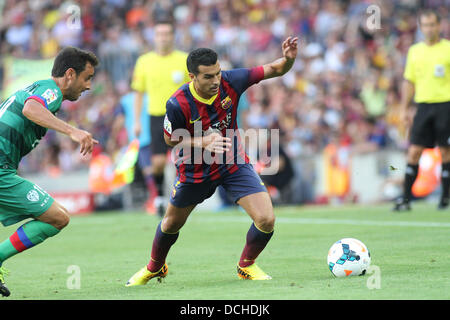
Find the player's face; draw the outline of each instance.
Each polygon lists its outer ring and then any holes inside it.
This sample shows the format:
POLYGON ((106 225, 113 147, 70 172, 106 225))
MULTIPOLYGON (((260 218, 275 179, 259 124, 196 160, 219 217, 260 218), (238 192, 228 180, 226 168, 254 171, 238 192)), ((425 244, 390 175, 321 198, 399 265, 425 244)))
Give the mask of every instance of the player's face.
POLYGON ((221 79, 221 69, 218 60, 215 65, 208 66, 200 65, 198 68, 198 75, 190 74, 191 78, 194 82, 195 87, 199 94, 207 98, 211 97, 218 93, 221 79))
POLYGON ((157 52, 161 53, 165 53, 171 50, 173 46, 174 38, 174 32, 173 27, 169 24, 159 24, 155 26, 154 32, 155 32, 154 36, 155 48, 157 52))
POLYGON ((431 40, 433 41, 439 38, 440 29, 440 25, 438 21, 436 16, 432 14, 428 15, 424 15, 420 17, 420 28, 422 32, 427 40, 431 40))
POLYGON ((80 73, 79 75, 74 77, 70 83, 67 91, 66 96, 68 100, 73 101, 77 100, 84 91, 90 90, 91 84, 91 80, 94 74, 94 67, 90 63, 86 63, 85 70, 80 73))

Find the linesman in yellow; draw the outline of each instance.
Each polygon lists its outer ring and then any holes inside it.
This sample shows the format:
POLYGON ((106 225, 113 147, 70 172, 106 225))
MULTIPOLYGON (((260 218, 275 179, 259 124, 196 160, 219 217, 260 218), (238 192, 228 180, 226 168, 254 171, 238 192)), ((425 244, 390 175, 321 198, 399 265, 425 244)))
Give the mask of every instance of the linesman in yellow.
POLYGON ((427 9, 419 13, 418 20, 420 29, 424 36, 424 41, 411 46, 408 52, 404 74, 404 80, 402 84, 402 94, 401 103, 404 123, 409 126, 411 122, 408 116, 408 108, 413 97, 417 107, 410 131, 410 144, 407 154, 407 163, 404 182, 404 194, 395 202, 394 211, 406 211, 411 209, 410 202, 412 195, 411 191, 418 174, 419 162, 422 152, 425 148, 432 148, 437 145, 440 151, 442 159, 442 171, 441 175, 442 193, 437 209, 444 209, 448 207, 449 201, 450 175, 450 41, 440 37, 440 18, 437 12, 427 9))
MULTIPOLYGON (((147 205, 147 212, 154 210, 162 217, 165 211, 165 202, 163 197, 164 171, 168 147, 164 140, 163 129, 162 131, 166 109, 166 102, 175 91, 183 84, 190 81, 186 65, 187 53, 181 51, 175 50, 174 46, 175 38, 175 28, 171 19, 157 21, 154 27, 154 50, 142 55, 138 58, 135 66, 131 88, 136 91, 135 106, 135 115, 140 115, 143 107, 147 108, 150 115, 151 153, 152 173, 147 180, 153 178, 158 193, 151 205, 152 209, 147 205), (148 96, 148 105, 143 106, 143 99, 145 92, 148 96)), ((135 117, 136 121, 134 127, 135 135, 139 136, 142 126, 140 122, 140 117, 135 117)))

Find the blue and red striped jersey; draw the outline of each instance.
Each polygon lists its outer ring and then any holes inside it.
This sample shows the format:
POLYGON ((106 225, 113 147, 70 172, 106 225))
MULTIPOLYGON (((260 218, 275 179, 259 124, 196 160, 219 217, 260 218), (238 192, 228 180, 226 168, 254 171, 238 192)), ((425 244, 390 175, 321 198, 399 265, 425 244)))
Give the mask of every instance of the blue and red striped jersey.
POLYGON ((232 150, 218 157, 214 153, 210 155, 216 159, 220 158, 220 161, 205 161, 204 155, 209 151, 191 149, 190 152, 185 150, 177 150, 176 161, 177 175, 180 182, 193 183, 199 183, 205 181, 218 179, 227 173, 232 173, 236 171, 239 163, 248 163, 249 159, 240 141, 239 133, 230 136, 230 132, 237 132, 238 128, 236 118, 239 99, 242 94, 247 88, 263 79, 264 75, 263 66, 252 68, 241 68, 221 72, 221 81, 218 93, 208 101, 197 96, 192 82, 184 84, 176 91, 167 102, 164 129, 164 133, 170 137, 178 129, 182 129, 192 137, 207 133, 214 129, 220 131, 223 135, 232 137, 232 150), (194 132, 194 128, 201 128, 202 132, 194 132))

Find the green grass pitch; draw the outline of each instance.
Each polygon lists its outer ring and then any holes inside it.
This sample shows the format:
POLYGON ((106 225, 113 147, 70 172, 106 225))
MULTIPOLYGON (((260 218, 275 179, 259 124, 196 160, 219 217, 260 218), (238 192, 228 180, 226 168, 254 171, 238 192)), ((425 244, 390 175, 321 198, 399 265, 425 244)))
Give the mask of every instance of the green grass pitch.
MULTIPOLYGON (((437 211, 434 205, 424 203, 414 205, 413 211, 408 213, 392 213, 389 206, 295 207, 275 208, 277 218, 274 236, 258 259, 258 265, 274 278, 270 281, 244 281, 237 278, 236 267, 251 220, 246 214, 238 210, 220 212, 194 211, 181 231, 178 240, 168 255, 169 275, 160 283, 154 279, 145 286, 128 288, 124 286, 128 278, 147 263, 158 218, 139 212, 117 212, 97 213, 82 217, 73 217, 68 227, 59 234, 40 245, 13 257, 3 265, 11 272, 5 280, 12 293, 8 299, 90 299, 103 300, 115 299, 226 300, 266 299, 282 300, 321 299, 450 299, 450 211, 437 211), (368 274, 362 277, 334 278, 328 269, 326 261, 328 249, 335 241, 345 237, 358 238, 366 244, 372 254, 372 264, 378 267, 380 272, 368 274), (368 282, 379 287, 369 289, 368 282)), ((0 240, 7 238, 20 224, 0 229, 0 240)))

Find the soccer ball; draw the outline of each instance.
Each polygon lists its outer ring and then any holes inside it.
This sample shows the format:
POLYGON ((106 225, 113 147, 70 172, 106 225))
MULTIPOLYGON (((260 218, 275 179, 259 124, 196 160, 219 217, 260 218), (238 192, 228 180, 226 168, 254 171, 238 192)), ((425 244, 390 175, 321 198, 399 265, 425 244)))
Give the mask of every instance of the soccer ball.
POLYGON ((327 263, 330 271, 337 277, 342 277, 364 275, 369 267, 370 266, 371 258, 370 253, 366 246, 359 240, 352 238, 345 238, 338 241, 332 245, 328 253, 327 263))

